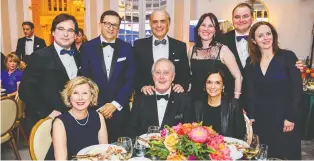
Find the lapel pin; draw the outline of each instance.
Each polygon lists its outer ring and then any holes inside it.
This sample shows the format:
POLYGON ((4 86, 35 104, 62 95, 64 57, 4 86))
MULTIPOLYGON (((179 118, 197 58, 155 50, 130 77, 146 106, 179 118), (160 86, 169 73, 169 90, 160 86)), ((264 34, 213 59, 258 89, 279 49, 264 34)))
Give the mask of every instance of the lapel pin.
POLYGON ((174 101, 171 102, 174 103, 174 101))

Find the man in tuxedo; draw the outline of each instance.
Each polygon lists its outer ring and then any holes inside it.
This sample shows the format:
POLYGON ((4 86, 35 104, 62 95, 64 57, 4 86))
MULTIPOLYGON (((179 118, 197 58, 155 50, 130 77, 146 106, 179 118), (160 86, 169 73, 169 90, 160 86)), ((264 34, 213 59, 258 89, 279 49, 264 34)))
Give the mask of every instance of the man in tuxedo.
POLYGON ((162 58, 166 58, 170 60, 175 65, 176 69, 176 74, 173 87, 174 91, 179 92, 187 91, 188 89, 191 77, 190 76, 190 69, 188 61, 186 46, 185 42, 178 41, 166 35, 169 29, 170 21, 170 17, 168 13, 164 10, 154 10, 150 17, 150 26, 152 30, 153 36, 137 40, 134 43, 134 48, 137 73, 135 88, 137 94, 141 93, 148 94, 152 95, 155 90, 153 82, 151 75, 150 70, 152 66, 158 59, 162 58))
POLYGON ((33 52, 42 48, 46 47, 46 44, 44 40, 34 35, 34 25, 32 22, 26 21, 22 23, 22 26, 25 37, 21 38, 18 39, 17 47, 16 50, 16 54, 20 59, 26 63, 28 58, 33 52))
POLYGON ((129 130, 128 134, 133 137, 138 136, 147 132, 149 126, 155 126, 164 127, 164 125, 174 126, 180 123, 190 123, 195 121, 195 113, 194 109, 191 104, 191 100, 187 93, 177 93, 172 90, 172 84, 175 77, 175 67, 173 63, 169 60, 165 58, 161 58, 154 64, 151 71, 153 80, 155 85, 155 93, 152 95, 141 95, 136 98, 131 113, 131 118, 130 123, 129 130))
POLYGON ((26 112, 27 116, 34 121, 47 117, 53 118, 68 110, 61 98, 60 90, 62 91, 67 81, 77 76, 78 71, 80 64, 78 60, 78 56, 71 47, 72 44, 78 31, 78 25, 77 21, 73 16, 66 14, 60 14, 55 17, 52 23, 51 32, 54 38, 54 42, 49 46, 36 51, 29 57, 29 61, 24 73, 19 90, 20 99, 24 101, 27 107, 26 112))
POLYGON ((82 75, 90 78, 95 81, 99 88, 98 105, 100 107, 100 111, 106 119, 106 123, 108 131, 108 138, 109 142, 115 142, 117 138, 125 135, 124 131, 130 111, 129 104, 129 98, 133 89, 134 78, 135 74, 135 66, 134 57, 131 45, 117 38, 119 27, 121 22, 121 18, 117 12, 109 10, 102 14, 99 25, 101 30, 101 35, 83 44, 80 52, 82 63, 81 69, 82 75))

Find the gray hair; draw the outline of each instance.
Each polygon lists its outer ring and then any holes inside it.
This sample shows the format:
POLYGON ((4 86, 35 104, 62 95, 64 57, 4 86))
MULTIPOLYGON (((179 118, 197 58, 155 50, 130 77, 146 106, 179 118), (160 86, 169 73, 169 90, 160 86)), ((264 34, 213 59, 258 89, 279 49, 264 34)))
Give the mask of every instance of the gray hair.
POLYGON ((166 58, 161 58, 157 60, 153 65, 151 71, 153 75, 154 73, 154 69, 157 64, 163 62, 165 62, 171 65, 171 69, 174 74, 175 74, 175 67, 173 63, 169 60, 166 58))
POLYGON ((171 18, 168 12, 164 9, 158 8, 160 9, 156 9, 150 14, 149 19, 149 21, 151 21, 152 15, 157 12, 164 12, 167 16, 170 24, 171 20, 171 18))

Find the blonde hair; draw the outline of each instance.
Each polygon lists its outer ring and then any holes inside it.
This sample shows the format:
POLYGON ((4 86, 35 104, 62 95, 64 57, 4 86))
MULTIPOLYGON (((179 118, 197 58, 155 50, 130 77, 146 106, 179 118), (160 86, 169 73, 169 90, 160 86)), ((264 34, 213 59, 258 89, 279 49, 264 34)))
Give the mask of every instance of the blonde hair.
POLYGON ((10 58, 15 62, 17 63, 16 67, 19 68, 21 61, 18 57, 13 51, 12 53, 8 54, 5 59, 5 64, 6 68, 8 68, 7 65, 8 61, 10 58))
POLYGON ((61 93, 61 94, 63 101, 67 107, 72 107, 71 103, 70 102, 70 98, 73 92, 74 88, 78 86, 78 85, 82 85, 85 84, 89 85, 92 99, 90 105, 91 106, 96 106, 97 104, 98 95, 99 91, 97 84, 94 82, 89 78, 82 76, 78 76, 67 82, 66 86, 65 84, 65 88, 61 93))

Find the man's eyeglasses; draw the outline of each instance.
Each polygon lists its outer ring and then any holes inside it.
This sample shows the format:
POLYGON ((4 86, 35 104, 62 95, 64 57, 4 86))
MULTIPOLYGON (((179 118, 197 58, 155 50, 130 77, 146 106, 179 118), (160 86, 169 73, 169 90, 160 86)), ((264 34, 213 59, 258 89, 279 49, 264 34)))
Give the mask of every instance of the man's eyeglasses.
POLYGON ((67 30, 62 27, 55 28, 57 29, 57 30, 63 33, 68 32, 66 33, 73 34, 75 33, 75 30, 73 29, 67 29, 67 30))
POLYGON ((113 24, 109 22, 103 21, 105 22, 100 22, 103 23, 105 27, 110 28, 112 25, 113 29, 119 29, 119 24, 113 24))

